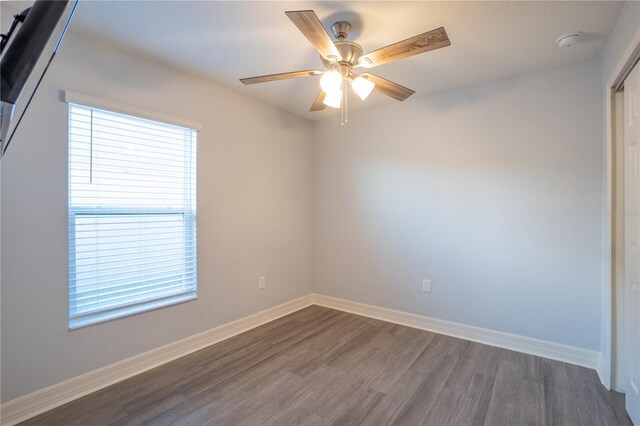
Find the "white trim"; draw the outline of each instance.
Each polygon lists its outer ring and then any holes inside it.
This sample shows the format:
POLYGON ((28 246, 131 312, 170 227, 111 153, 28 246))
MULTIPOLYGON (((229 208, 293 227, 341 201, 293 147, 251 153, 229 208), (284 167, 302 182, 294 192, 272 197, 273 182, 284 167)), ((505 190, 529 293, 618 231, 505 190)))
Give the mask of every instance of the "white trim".
MULTIPOLYGON (((612 243, 613 239, 612 232, 612 219, 610 215, 604 215, 603 221, 602 252, 601 303, 601 363, 598 371, 603 384, 608 389, 612 389, 612 373, 613 369, 612 348, 613 331, 612 326, 615 307, 612 298, 612 243)), ((614 127, 612 109, 612 88, 625 70, 628 63, 640 45, 640 31, 636 31, 610 75, 606 76, 603 96, 604 100, 605 119, 604 130, 605 155, 603 171, 604 175, 603 212, 613 209, 612 201, 613 165, 613 159, 614 127)))
POLYGON ((308 295, 225 324, 192 336, 95 370, 2 404, 1 409, 1 425, 13 425, 105 387, 194 352, 304 308, 311 305, 312 297, 308 295))
POLYGON ((132 115, 169 124, 185 127, 199 131, 202 130, 202 125, 200 122, 155 111, 102 98, 92 96, 68 90, 63 91, 64 102, 71 103, 108 110, 114 112, 132 115))
POLYGON ((415 328, 489 345, 560 361, 576 365, 599 370, 599 352, 591 350, 504 332, 487 329, 385 308, 350 301, 318 294, 312 294, 312 300, 313 304, 415 328))
POLYGON ((609 383, 609 379, 606 375, 607 369, 607 364, 606 359, 602 356, 600 354, 599 359, 599 364, 596 370, 598 377, 603 386, 607 387, 607 383, 609 383))

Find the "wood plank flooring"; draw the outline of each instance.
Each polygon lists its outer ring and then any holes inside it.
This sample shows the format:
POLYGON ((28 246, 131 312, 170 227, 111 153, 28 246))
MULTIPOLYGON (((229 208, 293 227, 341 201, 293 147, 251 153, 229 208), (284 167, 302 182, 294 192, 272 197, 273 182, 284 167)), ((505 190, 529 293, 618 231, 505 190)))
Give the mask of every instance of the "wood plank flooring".
POLYGON ((27 421, 24 425, 382 425, 390 424, 415 425, 628 425, 630 421, 620 406, 620 395, 606 391, 592 370, 316 306, 312 306, 64 405, 27 421))

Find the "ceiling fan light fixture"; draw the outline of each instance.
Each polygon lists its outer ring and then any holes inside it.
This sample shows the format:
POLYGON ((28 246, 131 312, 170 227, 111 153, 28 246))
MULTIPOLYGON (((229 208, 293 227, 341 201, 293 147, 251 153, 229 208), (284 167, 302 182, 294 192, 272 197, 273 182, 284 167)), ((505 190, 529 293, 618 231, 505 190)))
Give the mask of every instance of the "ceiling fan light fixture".
POLYGON ((375 85, 376 84, 363 77, 360 76, 355 79, 351 80, 351 84, 354 90, 359 97, 364 101, 370 94, 374 88, 375 85))
POLYGON ((320 85, 322 89, 325 93, 330 94, 341 89, 342 75, 337 71, 331 71, 324 73, 320 80, 320 85))
POLYGON ((327 93, 325 98, 323 101, 324 104, 332 108, 339 108, 341 107, 342 95, 342 90, 339 88, 330 92, 325 92, 327 93))

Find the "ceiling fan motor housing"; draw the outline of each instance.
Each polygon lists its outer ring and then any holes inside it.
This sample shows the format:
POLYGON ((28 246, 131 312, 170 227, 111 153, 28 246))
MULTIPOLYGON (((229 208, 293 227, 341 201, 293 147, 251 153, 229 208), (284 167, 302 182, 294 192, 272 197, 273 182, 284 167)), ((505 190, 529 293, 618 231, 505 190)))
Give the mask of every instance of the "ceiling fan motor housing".
MULTIPOLYGON (((334 43, 341 56, 341 61, 338 62, 338 64, 352 66, 358 63, 358 59, 363 55, 363 51, 362 47, 358 44, 354 42, 348 41, 339 41, 334 43)), ((332 69, 336 61, 322 57, 320 58, 327 69, 332 69)))

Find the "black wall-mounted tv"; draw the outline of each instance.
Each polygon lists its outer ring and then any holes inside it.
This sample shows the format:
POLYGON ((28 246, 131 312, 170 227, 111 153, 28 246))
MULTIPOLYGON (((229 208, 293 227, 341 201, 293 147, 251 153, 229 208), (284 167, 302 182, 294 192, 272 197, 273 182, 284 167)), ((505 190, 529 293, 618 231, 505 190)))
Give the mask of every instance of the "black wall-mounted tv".
POLYGON ((32 97, 54 56, 58 48, 71 17, 77 1, 63 0, 58 1, 36 0, 31 7, 16 15, 9 31, 2 35, 2 41, 0 67, 1 84, 0 89, 0 156, 4 154, 14 132, 29 104, 30 97, 13 127, 13 131, 9 134, 12 125, 15 106, 24 95, 23 90, 29 81, 38 76, 32 76, 35 67, 47 46, 52 35, 60 26, 64 26, 46 65, 40 75, 30 96, 32 97), (67 15, 67 19, 62 20, 63 15, 67 15))

